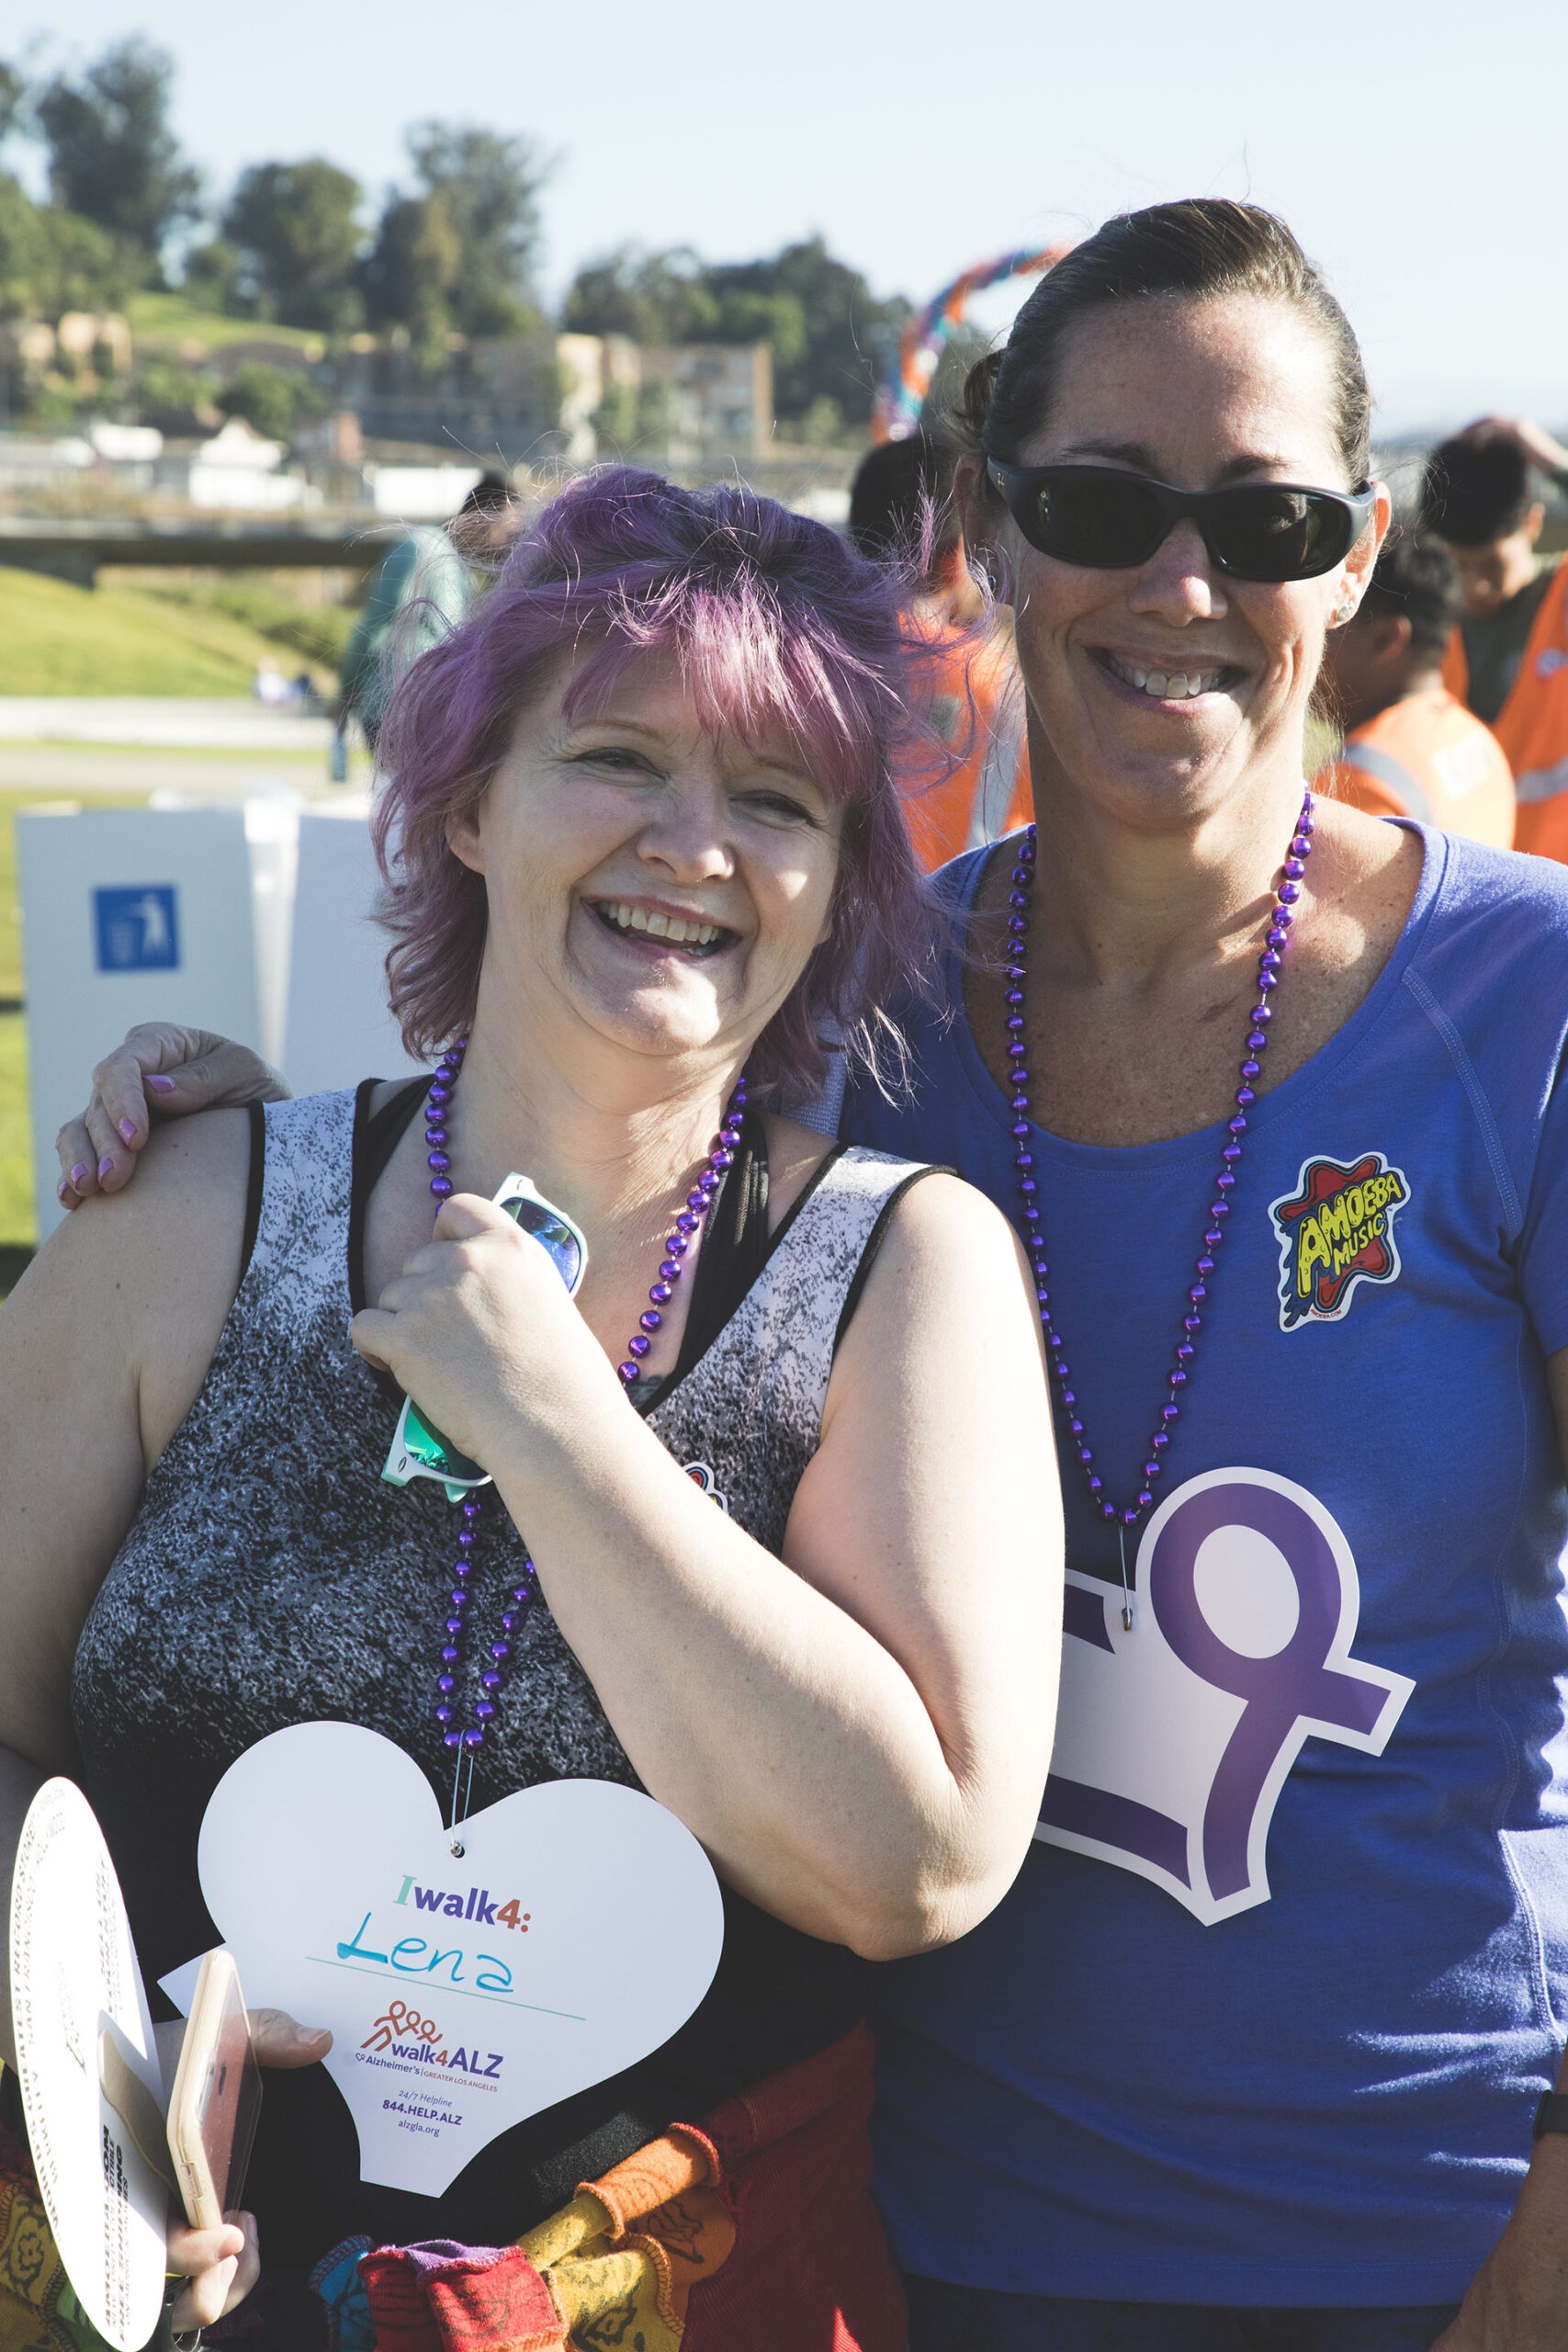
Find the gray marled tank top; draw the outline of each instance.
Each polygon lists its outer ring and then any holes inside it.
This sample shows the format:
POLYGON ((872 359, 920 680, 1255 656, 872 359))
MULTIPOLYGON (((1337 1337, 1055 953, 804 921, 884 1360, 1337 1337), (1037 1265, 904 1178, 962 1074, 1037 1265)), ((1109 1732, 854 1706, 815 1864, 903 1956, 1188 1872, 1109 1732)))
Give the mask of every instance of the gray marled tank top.
MULTIPOLYGON (((379 1481, 399 1402, 351 1348, 348 1258, 355 1095, 346 1091, 268 1107, 260 1217, 254 1251, 197 1398, 159 1462, 85 1627, 76 1654, 72 1699, 87 1786, 116 1858, 148 1983, 216 1940, 195 1880, 196 1838, 208 1797, 231 1761, 279 1726, 325 1717, 367 1724, 417 1758, 445 1804, 452 1764, 434 1719, 434 1679, 460 1513, 430 1481, 398 1490, 379 1481)), ((738 1523, 777 1554, 798 1480, 816 1448, 839 1322, 878 1222, 915 1171, 908 1163, 857 1148, 832 1159, 782 1227, 761 1273, 708 1350, 660 1396, 647 1419, 678 1463, 706 1462, 738 1523)), ((727 1952, 713 1993, 649 2078, 606 2086, 608 2109, 534 2120, 486 2153, 505 2168, 504 2219, 514 2237, 519 2170, 536 2175, 546 2211, 561 2175, 569 2195, 607 2144, 620 2147, 822 2046, 854 2021, 860 2001, 851 1957, 784 1928, 727 1893, 727 1952)), ((543 1600, 524 1617, 471 1790, 473 1809, 549 1777, 592 1776, 632 1782, 636 1774, 543 1600)), ((523 1544, 491 1489, 474 1556, 468 1672, 518 1572, 523 1544)), ((431 2235, 430 2214, 387 2211, 392 2191, 348 2192, 335 2163, 310 2190, 313 2213, 337 2185, 364 2226, 431 2235)), ((318 2069, 269 2081, 271 2108, 297 2106, 318 2069)), ((482 2234, 471 2198, 446 2219, 460 2236, 482 2234)))

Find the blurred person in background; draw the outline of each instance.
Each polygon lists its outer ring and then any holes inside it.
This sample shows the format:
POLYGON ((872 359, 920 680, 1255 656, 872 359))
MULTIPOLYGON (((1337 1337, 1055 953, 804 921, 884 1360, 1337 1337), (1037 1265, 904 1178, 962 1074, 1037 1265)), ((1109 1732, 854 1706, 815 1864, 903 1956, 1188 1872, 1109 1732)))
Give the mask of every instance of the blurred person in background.
POLYGON ((1513 771, 1517 799, 1515 847, 1568 862, 1568 562, 1541 563, 1536 551, 1546 512, 1531 482, 1532 469, 1568 493, 1568 450, 1534 423, 1495 416, 1481 420, 1432 453, 1423 490, 1423 523, 1447 544, 1460 574, 1466 611, 1451 639, 1442 683, 1494 729, 1513 771))
POLYGON ((1024 706, 1008 617, 995 615, 989 633, 981 633, 987 601, 972 574, 953 491, 955 450, 923 430, 873 448, 862 462, 852 488, 848 532, 858 552, 877 563, 918 563, 930 531, 923 582, 913 602, 913 617, 928 643, 931 719, 958 764, 937 784, 907 782, 906 805, 917 853, 929 871, 1029 821, 1032 815, 1024 706))
POLYGON ((513 530, 515 509, 510 478, 498 471, 486 471, 471 488, 447 526, 412 526, 406 529, 376 571, 343 662, 333 766, 334 781, 346 779, 346 726, 355 718, 374 757, 392 688, 402 672, 468 615, 475 591, 476 569, 502 550, 513 530))
POLYGON ((1316 788, 1373 815, 1413 818, 1504 849, 1513 845, 1516 800, 1511 772, 1494 734, 1441 684, 1442 661, 1462 604, 1457 571, 1439 541, 1403 533, 1386 542, 1357 614, 1326 638, 1320 685, 1345 736, 1343 750, 1315 778, 1316 788))

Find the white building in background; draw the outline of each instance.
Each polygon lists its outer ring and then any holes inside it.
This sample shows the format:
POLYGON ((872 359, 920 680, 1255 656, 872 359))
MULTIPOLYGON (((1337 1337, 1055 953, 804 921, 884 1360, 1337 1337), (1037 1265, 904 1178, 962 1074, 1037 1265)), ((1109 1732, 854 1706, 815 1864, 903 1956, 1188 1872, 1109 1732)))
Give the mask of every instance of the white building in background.
POLYGON ((142 465, 157 460, 164 450, 164 436, 157 427, 99 420, 88 425, 87 439, 96 457, 112 465, 142 465))
POLYGON ((378 465, 367 466, 365 469, 376 512, 386 518, 408 522, 446 522, 455 515, 464 498, 481 478, 481 468, 453 465, 378 465))
POLYGON ((312 488, 300 475, 282 470, 285 445, 258 435, 243 418, 231 417, 212 438, 184 450, 165 449, 156 468, 156 489, 200 509, 255 512, 273 512, 319 506, 323 503, 321 491, 312 488))

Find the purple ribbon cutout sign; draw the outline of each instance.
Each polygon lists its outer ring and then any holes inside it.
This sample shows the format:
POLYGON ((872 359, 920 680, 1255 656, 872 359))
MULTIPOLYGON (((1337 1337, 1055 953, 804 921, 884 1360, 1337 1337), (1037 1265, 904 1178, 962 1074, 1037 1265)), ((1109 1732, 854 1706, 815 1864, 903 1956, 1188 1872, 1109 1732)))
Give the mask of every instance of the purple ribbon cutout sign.
POLYGON ((1415 1686, 1409 1679, 1349 1656, 1359 1620, 1359 1589, 1355 1561, 1341 1529, 1314 1496, 1272 1473, 1239 1468, 1203 1473, 1170 1494, 1149 1522, 1139 1548, 1135 1576, 1141 1604, 1134 1632, 1122 1628, 1119 1595, 1100 1581, 1071 1576, 1066 1595, 1062 1693, 1055 1753, 1037 1837, 1150 1877, 1208 1925, 1269 1899, 1266 1846, 1276 1801, 1307 1736, 1381 1755, 1415 1686), (1205 1613, 1204 1598, 1226 1618, 1231 1637, 1205 1613))

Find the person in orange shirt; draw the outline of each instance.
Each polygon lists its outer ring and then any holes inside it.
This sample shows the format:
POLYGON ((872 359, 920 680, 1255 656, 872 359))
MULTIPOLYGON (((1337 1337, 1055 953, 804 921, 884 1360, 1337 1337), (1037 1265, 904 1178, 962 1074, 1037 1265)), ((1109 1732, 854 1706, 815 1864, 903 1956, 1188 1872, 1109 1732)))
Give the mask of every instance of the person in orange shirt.
POLYGON ((1401 534, 1386 542, 1357 613, 1327 638, 1320 682, 1346 736, 1341 755, 1316 777, 1316 787, 1374 815, 1413 818, 1501 848, 1513 845, 1516 797, 1511 772, 1495 737, 1441 683, 1441 664, 1461 604, 1459 577, 1443 547, 1430 538, 1401 534))
POLYGON ((934 523, 934 535, 921 591, 912 603, 911 620, 929 643, 931 718, 957 763, 935 781, 910 777, 905 787, 905 807, 916 849, 929 872, 1032 820, 1022 684, 1016 667, 1010 626, 1004 621, 985 636, 976 634, 986 605, 971 572, 953 490, 955 451, 929 434, 920 433, 873 447, 857 470, 851 494, 849 535, 858 551, 873 561, 906 560, 919 547, 928 517, 934 523))
POLYGON ((1466 612, 1450 641, 1443 683, 1493 729, 1514 771, 1518 801, 1515 846, 1568 863, 1568 562, 1541 566, 1535 552, 1545 514, 1531 480, 1532 468, 1568 492, 1568 451, 1533 422, 1494 416, 1482 420, 1432 453, 1422 501, 1426 525, 1446 542, 1460 571, 1466 612))

